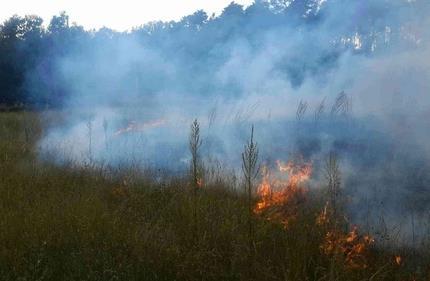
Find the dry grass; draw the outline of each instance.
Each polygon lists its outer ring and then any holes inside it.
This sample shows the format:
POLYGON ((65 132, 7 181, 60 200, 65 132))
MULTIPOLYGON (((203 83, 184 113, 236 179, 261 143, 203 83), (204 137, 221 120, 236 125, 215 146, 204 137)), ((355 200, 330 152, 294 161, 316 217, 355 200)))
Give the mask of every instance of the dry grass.
POLYGON ((310 194, 300 211, 297 221, 286 230, 282 226, 257 216, 253 218, 255 254, 253 267, 249 268, 247 252, 248 244, 248 212, 246 196, 232 189, 229 182, 218 180, 216 185, 208 184, 203 189, 199 189, 196 203, 187 185, 189 181, 185 178, 167 178, 162 182, 155 183, 147 173, 123 170, 112 170, 108 173, 104 170, 91 167, 80 168, 70 164, 59 167, 38 161, 33 147, 41 132, 37 113, 22 113, 14 112, 0 115, 0 234, 0 280, 257 280, 415 280, 426 280, 428 272, 424 257, 405 259, 405 263, 398 267, 394 262, 392 252, 375 248, 371 249, 369 267, 358 270, 349 268, 336 258, 324 255, 320 248, 326 230, 314 223, 324 204, 321 196, 315 192, 310 194), (198 237, 193 235, 194 214, 195 203, 197 208, 198 237))

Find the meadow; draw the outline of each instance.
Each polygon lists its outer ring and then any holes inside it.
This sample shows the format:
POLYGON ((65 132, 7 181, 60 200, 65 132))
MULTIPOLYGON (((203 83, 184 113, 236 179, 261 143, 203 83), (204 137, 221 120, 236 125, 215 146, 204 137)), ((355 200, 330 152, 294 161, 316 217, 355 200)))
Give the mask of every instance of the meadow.
MULTIPOLYGON (((418 249, 375 239, 350 225, 344 217, 341 203, 337 209, 327 208, 334 199, 342 201, 341 197, 333 198, 331 187, 335 186, 337 179, 334 159, 330 160, 334 173, 328 172, 328 182, 302 193, 297 191, 285 200, 271 201, 268 207, 255 208, 257 203, 266 203, 255 190, 260 182, 264 182, 264 170, 254 177, 251 164, 249 181, 219 174, 207 181, 209 171, 197 172, 197 168, 178 176, 165 171, 127 166, 120 167, 81 165, 71 162, 59 165, 39 158, 36 144, 43 132, 40 112, 0 112, 0 280, 328 280, 403 280, 430 280, 430 256, 428 248, 422 247, 418 249)), ((51 112, 44 115, 43 123, 61 119, 61 113, 51 112)), ((197 138, 194 149, 199 148, 197 138)))

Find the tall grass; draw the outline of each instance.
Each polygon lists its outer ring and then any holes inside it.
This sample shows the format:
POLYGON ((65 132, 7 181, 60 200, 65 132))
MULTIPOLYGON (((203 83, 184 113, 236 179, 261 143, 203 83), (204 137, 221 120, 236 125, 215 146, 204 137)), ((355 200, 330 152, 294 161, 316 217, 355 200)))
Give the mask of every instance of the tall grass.
POLYGON ((153 173, 120 168, 84 167, 70 163, 56 166, 38 159, 36 143, 43 132, 37 113, 14 113, 0 114, 0 280, 415 280, 428 280, 428 255, 421 254, 409 259, 409 249, 393 251, 375 246, 371 249, 369 266, 358 270, 349 268, 341 262, 334 263, 320 248, 325 236, 325 229, 314 222, 324 206, 322 191, 317 190, 310 193, 299 212, 297 220, 286 229, 282 225, 253 216, 253 236, 254 252, 253 267, 249 267, 247 252, 249 245, 248 229, 249 205, 247 195, 231 187, 234 183, 221 177, 206 184, 204 189, 199 190, 199 200, 194 202, 187 191, 190 178, 165 175, 162 180, 154 180, 153 173), (400 266, 393 261, 394 254, 401 254, 405 259, 400 266), (194 221, 199 225, 198 235, 193 235, 194 221))

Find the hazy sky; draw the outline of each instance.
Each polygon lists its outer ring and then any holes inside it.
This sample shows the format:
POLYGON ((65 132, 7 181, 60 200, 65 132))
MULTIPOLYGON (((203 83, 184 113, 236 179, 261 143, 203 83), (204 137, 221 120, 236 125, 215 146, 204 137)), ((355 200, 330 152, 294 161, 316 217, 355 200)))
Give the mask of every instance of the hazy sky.
MULTIPOLYGON (((3 0, 0 9, 0 21, 2 22, 14 14, 22 15, 29 14, 35 14, 41 16, 47 24, 52 16, 64 10, 70 17, 70 21, 83 25, 86 29, 106 26, 118 30, 125 30, 153 20, 176 20, 199 9, 204 9, 209 15, 213 13, 220 13, 232 0, 125 0, 20 0, 3 0)), ((253 2, 253 0, 233 0, 235 2, 246 6, 253 2)))

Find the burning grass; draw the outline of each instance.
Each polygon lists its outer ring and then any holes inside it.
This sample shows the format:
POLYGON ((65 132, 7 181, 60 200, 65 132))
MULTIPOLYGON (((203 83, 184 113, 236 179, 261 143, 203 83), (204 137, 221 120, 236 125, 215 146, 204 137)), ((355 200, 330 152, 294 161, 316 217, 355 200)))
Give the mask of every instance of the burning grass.
POLYGON ((262 180, 258 187, 258 194, 259 200, 256 204, 254 211, 256 214, 260 214, 271 220, 278 221, 283 224, 286 228, 291 221, 296 219, 298 211, 306 197, 307 189, 303 184, 310 178, 312 171, 312 165, 307 163, 301 164, 295 164, 292 162, 284 163, 279 160, 275 163, 277 164, 277 169, 274 176, 267 166, 264 166, 262 170, 263 176, 262 180))
POLYGON ((400 280, 429 280, 428 251, 413 251, 409 249, 391 249, 378 247, 378 243, 344 221, 335 227, 330 207, 324 208, 326 199, 318 189, 310 188, 309 181, 312 176, 312 164, 303 162, 277 162, 275 168, 264 168, 255 201, 252 218, 254 255, 251 261, 247 256, 248 246, 248 198, 234 187, 235 183, 222 177, 209 181, 202 178, 197 190, 190 189, 187 177, 169 176, 169 172, 140 171, 129 168, 109 169, 90 166, 77 166, 72 163, 56 166, 37 160, 34 145, 41 133, 36 113, 5 113, 0 116, 1 147, 0 166, 0 280, 400 280))
MULTIPOLYGON (((312 175, 312 163, 295 163, 291 161, 286 163, 279 160, 276 163, 277 168, 274 172, 270 172, 267 166, 263 166, 263 175, 262 180, 258 187, 258 195, 259 199, 254 208, 255 213, 263 216, 268 220, 282 224, 288 232, 288 225, 297 221, 301 209, 306 208, 306 197, 309 190, 305 185, 312 175)), ((315 223, 317 227, 322 227, 326 233, 320 246, 322 253, 332 258, 339 259, 348 269, 364 269, 368 267, 369 248, 373 244, 374 240, 370 235, 360 235, 357 226, 354 226, 351 231, 347 232, 340 230, 335 220, 337 220, 330 211, 328 201, 323 210, 318 216, 315 223)))

